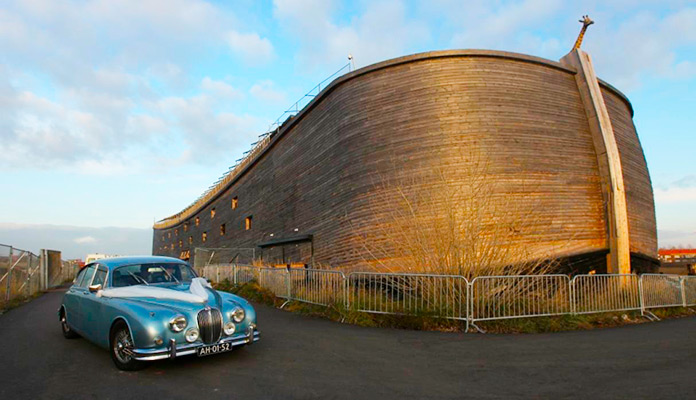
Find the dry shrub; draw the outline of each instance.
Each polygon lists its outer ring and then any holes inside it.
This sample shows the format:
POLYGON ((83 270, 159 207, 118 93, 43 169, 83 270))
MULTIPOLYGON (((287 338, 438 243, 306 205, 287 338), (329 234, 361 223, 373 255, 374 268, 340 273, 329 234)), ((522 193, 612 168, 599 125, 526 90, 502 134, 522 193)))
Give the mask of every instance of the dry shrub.
MULTIPOLYGON (((494 174, 487 158, 483 154, 461 151, 454 164, 442 164, 416 175, 378 182, 367 201, 378 222, 370 226, 352 226, 364 250, 362 269, 395 273, 412 273, 462 276, 470 281, 479 276, 541 275, 555 272, 558 266, 553 257, 571 242, 559 239, 553 246, 541 240, 538 234, 548 219, 538 197, 527 194, 540 192, 528 182, 512 180, 498 171, 494 174)), ((382 310, 391 307, 406 313, 435 312, 441 315, 444 308, 451 315, 458 315, 464 292, 454 283, 449 283, 444 296, 437 280, 420 279, 418 291, 408 277, 390 278, 376 276, 369 281, 352 282, 350 290, 358 300, 365 290, 378 293, 367 294, 380 302, 369 301, 382 310)), ((553 313, 569 311, 567 282, 562 278, 550 282, 526 279, 486 280, 486 286, 476 285, 472 292, 477 306, 485 308, 487 314, 498 316, 517 315, 521 304, 532 304, 539 313, 553 313)))
MULTIPOLYGON (((506 188, 499 176, 492 174, 489 161, 479 153, 462 153, 456 165, 442 165, 420 176, 403 178, 396 181, 383 181, 376 184, 370 208, 379 216, 380 222, 373 227, 352 227, 363 246, 365 264, 379 271, 462 275, 468 279, 480 276, 529 274, 541 274, 551 272, 555 266, 549 246, 535 239, 535 234, 544 221, 540 204, 531 197, 525 197, 524 193, 534 192, 533 188, 506 188)), ((564 246, 562 241, 555 246, 554 252, 564 246)))

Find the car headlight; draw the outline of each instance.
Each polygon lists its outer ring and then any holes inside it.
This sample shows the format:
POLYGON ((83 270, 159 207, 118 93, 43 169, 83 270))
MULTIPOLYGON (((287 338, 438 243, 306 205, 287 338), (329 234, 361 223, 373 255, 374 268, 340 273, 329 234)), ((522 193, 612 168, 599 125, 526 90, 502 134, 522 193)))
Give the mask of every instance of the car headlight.
POLYGON ((235 331, 236 327, 234 323, 232 322, 227 322, 224 326, 223 330, 224 330, 225 335, 229 336, 233 334, 235 331))
POLYGON ((230 313, 230 317, 234 322, 239 323, 243 321, 245 317, 245 312, 243 308, 239 307, 235 307, 230 313))
POLYGON ((172 319, 169 321, 170 329, 174 332, 180 332, 184 330, 185 329, 187 325, 187 321, 185 317, 183 316, 177 316, 172 319))
POLYGON ((187 342, 191 343, 195 342, 198 338, 199 337, 199 333, 198 329, 194 328, 190 328, 192 329, 187 330, 185 334, 185 338, 187 342))

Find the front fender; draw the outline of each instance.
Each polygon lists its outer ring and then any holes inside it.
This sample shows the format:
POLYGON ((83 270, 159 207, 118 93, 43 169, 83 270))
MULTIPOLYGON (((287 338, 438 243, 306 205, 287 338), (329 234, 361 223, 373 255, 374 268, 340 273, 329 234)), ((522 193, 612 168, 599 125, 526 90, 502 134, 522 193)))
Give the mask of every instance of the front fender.
POLYGON ((254 307, 245 299, 237 295, 226 292, 218 291, 223 303, 223 311, 231 311, 235 306, 239 306, 243 308, 245 312, 245 319, 239 324, 240 328, 245 328, 251 324, 256 324, 256 313, 254 307))
MULTIPOLYGON (((167 307, 159 307, 152 304, 145 304, 125 299, 111 299, 109 306, 111 310, 109 317, 110 322, 108 332, 105 338, 107 347, 109 343, 111 328, 117 321, 121 320, 125 321, 129 328, 133 342, 136 348, 153 348, 162 346, 155 343, 156 338, 161 338, 163 344, 168 343, 169 339, 173 338, 178 341, 183 340, 183 333, 175 333, 170 330, 169 326, 169 322, 173 317, 183 313, 178 313, 167 307)), ((188 315, 184 314, 189 319, 188 315)))

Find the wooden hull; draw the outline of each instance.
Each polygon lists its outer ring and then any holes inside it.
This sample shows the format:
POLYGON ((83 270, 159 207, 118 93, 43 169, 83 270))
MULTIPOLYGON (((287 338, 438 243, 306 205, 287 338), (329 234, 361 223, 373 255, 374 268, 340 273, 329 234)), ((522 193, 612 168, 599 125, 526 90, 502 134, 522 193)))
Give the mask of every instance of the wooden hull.
MULTIPOLYGON (((273 137, 269 145, 240 173, 207 202, 187 211, 183 218, 159 221, 154 228, 153 254, 177 256, 196 247, 263 247, 258 253, 280 261, 309 262, 336 267, 380 266, 376 259, 398 259, 404 256, 388 239, 395 217, 394 208, 405 192, 418 198, 442 190, 442 177, 459 191, 473 170, 485 174, 491 200, 481 225, 493 227, 504 206, 509 220, 523 221, 521 231, 510 239, 532 258, 557 258, 601 252, 607 249, 607 224, 596 154, 585 113, 574 78, 574 71, 550 61, 517 54, 487 51, 449 51, 418 54, 373 65, 340 77, 273 137), (311 234, 311 244, 301 241, 273 246, 264 243, 311 234), (245 219, 252 215, 252 229, 245 229, 245 219), (239 198, 236 209, 231 207, 233 197, 239 198), (225 223, 225 234, 221 235, 220 225, 225 223)), ((650 178, 633 122, 630 102, 619 92, 603 82, 601 86, 619 147, 627 195, 631 252, 650 263, 657 255, 654 203, 650 178)), ((432 206, 429 211, 434 222, 447 212, 432 206)), ((429 229, 428 215, 420 215, 423 229, 429 229)))

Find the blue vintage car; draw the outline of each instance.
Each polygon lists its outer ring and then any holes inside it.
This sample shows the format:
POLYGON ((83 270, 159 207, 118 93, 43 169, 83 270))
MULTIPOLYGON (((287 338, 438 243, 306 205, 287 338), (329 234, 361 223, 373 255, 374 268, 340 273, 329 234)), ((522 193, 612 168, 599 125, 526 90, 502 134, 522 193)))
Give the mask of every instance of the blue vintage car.
POLYGON ((64 296, 59 312, 59 316, 63 333, 66 338, 83 337, 109 350, 115 365, 121 370, 136 370, 144 367, 147 361, 166 359, 195 354, 203 356, 229 351, 239 346, 251 344, 259 339, 254 308, 244 298, 228 293, 214 290, 204 278, 199 278, 188 263, 173 257, 124 257, 103 259, 87 265, 79 272, 73 284, 64 296))

